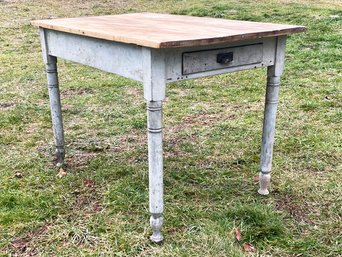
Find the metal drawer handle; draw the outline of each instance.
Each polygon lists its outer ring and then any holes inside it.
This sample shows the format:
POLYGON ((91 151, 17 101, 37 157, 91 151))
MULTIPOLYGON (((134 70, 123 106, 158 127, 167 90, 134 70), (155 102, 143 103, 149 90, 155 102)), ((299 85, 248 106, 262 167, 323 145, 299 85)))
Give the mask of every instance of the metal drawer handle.
POLYGON ((217 54, 217 63, 223 64, 227 64, 233 61, 233 52, 230 52, 226 53, 221 53, 217 54))

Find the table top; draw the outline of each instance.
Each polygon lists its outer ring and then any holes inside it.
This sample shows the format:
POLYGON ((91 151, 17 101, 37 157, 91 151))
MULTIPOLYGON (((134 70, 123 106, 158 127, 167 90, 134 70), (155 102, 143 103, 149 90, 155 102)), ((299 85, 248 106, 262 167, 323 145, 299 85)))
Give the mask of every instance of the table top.
POLYGON ((208 45, 259 38, 291 34, 306 31, 305 27, 299 26, 245 21, 200 17, 151 13, 135 13, 128 14, 105 16, 71 18, 44 20, 36 20, 31 22, 34 26, 75 34, 98 38, 113 41, 139 45, 152 48, 169 48, 208 45))

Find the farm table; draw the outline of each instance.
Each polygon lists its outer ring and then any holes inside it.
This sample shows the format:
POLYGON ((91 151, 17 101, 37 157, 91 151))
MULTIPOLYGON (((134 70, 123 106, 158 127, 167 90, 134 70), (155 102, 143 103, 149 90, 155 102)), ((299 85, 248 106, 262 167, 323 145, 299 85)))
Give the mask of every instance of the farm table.
POLYGON ((32 21, 32 24, 39 27, 43 57, 46 67, 50 103, 57 159, 60 166, 64 163, 64 137, 59 86, 57 72, 57 57, 86 65, 142 82, 147 103, 148 156, 149 170, 149 197, 150 223, 153 233, 150 239, 155 242, 161 242, 163 238, 161 231, 163 220, 163 160, 162 137, 162 102, 165 97, 166 83, 267 66, 267 80, 259 178, 260 187, 258 191, 261 195, 269 194, 268 188, 270 181, 277 104, 280 77, 283 71, 286 35, 304 31, 306 27, 265 23, 163 14, 143 13, 109 16, 87 17, 32 21))

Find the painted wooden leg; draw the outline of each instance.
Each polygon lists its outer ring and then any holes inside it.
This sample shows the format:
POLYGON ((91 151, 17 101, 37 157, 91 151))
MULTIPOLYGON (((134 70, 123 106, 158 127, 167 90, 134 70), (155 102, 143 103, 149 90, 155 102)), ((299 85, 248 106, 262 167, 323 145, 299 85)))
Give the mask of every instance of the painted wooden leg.
POLYGON ((260 168, 259 181, 260 187, 258 193, 262 195, 268 195, 269 193, 268 187, 270 183, 271 176, 272 162, 273 148, 275 132, 276 116, 277 106, 278 100, 279 86, 280 76, 274 76, 271 68, 269 68, 268 73, 265 104, 264 118, 262 140, 261 153, 260 168))
POLYGON ((276 115, 278 100, 279 88, 280 76, 282 75, 284 68, 285 55, 286 41, 286 36, 280 36, 276 38, 275 58, 273 66, 269 66, 267 72, 267 82, 265 102, 264 118, 261 150, 260 167, 259 181, 260 187, 258 193, 262 195, 268 195, 269 193, 268 187, 269 187, 271 176, 272 164, 273 146, 275 133, 276 115))
POLYGON ((161 233, 161 230, 163 222, 163 215, 162 217, 163 209, 163 159, 162 136, 162 101, 148 101, 147 104, 148 128, 148 148, 149 170, 149 207, 151 215, 150 219, 150 223, 153 233, 150 239, 154 242, 159 243, 163 241, 163 237, 161 233))
POLYGON ((65 154, 64 147, 64 135, 62 117, 61 106, 59 86, 58 82, 57 65, 57 58, 52 56, 47 56, 46 69, 48 84, 48 88, 50 103, 51 112, 54 136, 56 151, 57 162, 57 166, 60 166, 64 164, 64 158, 65 154))

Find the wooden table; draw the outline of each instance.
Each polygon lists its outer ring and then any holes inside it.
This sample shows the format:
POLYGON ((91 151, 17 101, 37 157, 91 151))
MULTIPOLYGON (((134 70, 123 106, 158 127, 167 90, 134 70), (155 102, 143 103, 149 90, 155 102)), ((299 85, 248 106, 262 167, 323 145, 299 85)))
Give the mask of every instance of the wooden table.
POLYGON ((280 77, 283 71, 286 40, 288 34, 306 31, 305 27, 286 25, 197 17, 147 13, 137 13, 111 16, 89 17, 33 21, 32 24, 39 27, 44 60, 46 67, 54 136, 56 147, 56 153, 59 165, 64 164, 64 137, 60 97, 57 72, 57 57, 80 63, 142 82, 144 87, 144 97, 147 102, 147 115, 149 174, 149 207, 151 215, 150 222, 153 232, 150 240, 160 243, 163 239, 161 232, 163 221, 163 160, 162 137, 162 102, 165 97, 166 84, 171 82, 261 67, 267 67, 267 76, 266 99, 261 149, 260 174, 260 187, 258 191, 261 195, 269 194, 268 188, 270 181, 277 104, 280 77))

